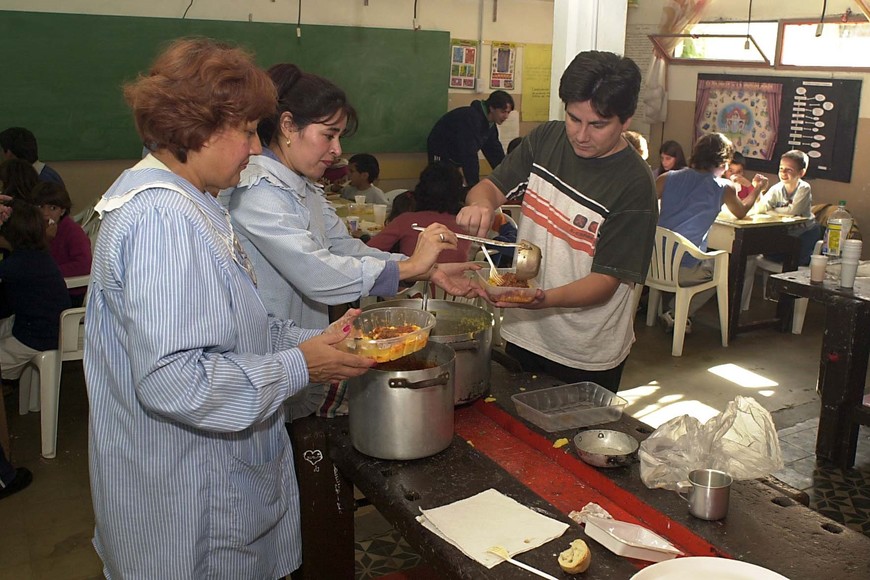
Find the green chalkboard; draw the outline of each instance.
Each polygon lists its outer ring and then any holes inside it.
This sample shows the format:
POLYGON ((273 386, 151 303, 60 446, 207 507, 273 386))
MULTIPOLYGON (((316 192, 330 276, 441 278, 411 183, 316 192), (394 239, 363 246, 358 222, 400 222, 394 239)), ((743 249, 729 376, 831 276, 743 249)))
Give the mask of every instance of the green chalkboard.
POLYGON ((441 32, 303 25, 301 38, 297 38, 295 25, 287 24, 83 15, 0 11, 0 49, 3 75, 0 84, 0 130, 9 126, 25 126, 37 134, 41 158, 49 160, 125 159, 138 157, 142 148, 119 87, 145 70, 159 51, 172 39, 193 35, 206 36, 238 44, 252 50, 263 68, 279 62, 294 62, 304 70, 325 76, 343 88, 360 114, 360 129, 354 137, 343 142, 345 150, 357 152, 423 152, 429 129, 447 109, 447 85, 449 73, 449 33, 441 32))

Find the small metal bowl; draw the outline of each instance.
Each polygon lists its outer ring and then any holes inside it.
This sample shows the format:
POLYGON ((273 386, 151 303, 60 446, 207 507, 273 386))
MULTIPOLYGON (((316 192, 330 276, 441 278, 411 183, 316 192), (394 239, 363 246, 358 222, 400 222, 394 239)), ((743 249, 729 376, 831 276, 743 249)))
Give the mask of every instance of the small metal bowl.
POLYGON ((593 466, 606 468, 623 466, 631 463, 633 455, 639 447, 639 441, 632 436, 615 430, 598 429, 580 432, 573 439, 574 446, 580 458, 585 462, 593 466))

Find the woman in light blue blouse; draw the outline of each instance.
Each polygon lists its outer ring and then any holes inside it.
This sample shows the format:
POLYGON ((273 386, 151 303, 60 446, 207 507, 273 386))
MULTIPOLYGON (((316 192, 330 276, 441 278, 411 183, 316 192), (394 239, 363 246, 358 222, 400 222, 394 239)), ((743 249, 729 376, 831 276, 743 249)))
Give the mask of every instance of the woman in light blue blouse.
POLYGON ((210 193, 236 185, 250 155, 261 153, 256 131, 257 120, 275 110, 275 86, 245 52, 203 38, 173 42, 146 74, 125 87, 125 96, 134 113, 137 129, 152 153, 120 176, 98 204, 103 223, 95 251, 87 316, 84 363, 90 404, 90 473, 96 525, 94 544, 108 578, 281 578, 298 568, 301 562, 298 492, 281 404, 311 381, 337 380, 362 374, 373 361, 338 351, 332 346, 346 335, 352 315, 325 331, 300 329, 295 323, 269 317, 257 292, 255 274, 231 230, 228 214, 210 193))

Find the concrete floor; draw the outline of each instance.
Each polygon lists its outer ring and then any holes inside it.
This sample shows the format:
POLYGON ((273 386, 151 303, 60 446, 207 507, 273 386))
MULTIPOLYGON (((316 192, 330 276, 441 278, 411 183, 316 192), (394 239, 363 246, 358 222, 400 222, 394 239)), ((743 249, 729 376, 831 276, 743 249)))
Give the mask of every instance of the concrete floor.
MULTIPOLYGON (((819 481, 812 451, 814 420, 818 412, 818 397, 815 390, 824 313, 818 305, 811 303, 802 335, 782 334, 773 330, 756 331, 739 336, 727 349, 721 346, 715 306, 708 303, 695 320, 693 334, 687 337, 682 358, 670 357, 671 339, 660 326, 646 327, 640 315, 636 322, 637 340, 623 375, 621 395, 630 400, 626 411, 656 427, 671 417, 687 413, 704 420, 719 412, 738 395, 752 396, 771 412, 785 442, 787 469, 778 475, 793 486, 811 493, 819 481)), ((0 502, 0 580, 101 578, 101 566, 90 544, 93 522, 87 471, 87 403, 79 361, 64 364, 57 459, 44 461, 39 455, 39 414, 17 415, 17 399, 6 398, 15 464, 31 468, 35 480, 29 489, 0 502)), ((870 471, 870 438, 862 431, 857 469, 838 473, 853 484, 855 473, 866 492, 870 471)), ((357 519, 357 541, 363 541, 390 532, 371 510, 364 510, 357 519)), ((773 305, 754 298, 752 317, 766 314, 773 305)))

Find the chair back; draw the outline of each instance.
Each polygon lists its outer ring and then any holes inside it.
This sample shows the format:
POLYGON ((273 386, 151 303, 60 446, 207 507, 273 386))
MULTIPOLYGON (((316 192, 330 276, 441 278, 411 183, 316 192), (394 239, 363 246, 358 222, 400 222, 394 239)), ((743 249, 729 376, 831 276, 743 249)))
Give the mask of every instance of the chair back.
MULTIPOLYGON (((73 276, 64 278, 67 289, 86 287, 89 285, 90 275, 73 276)), ((90 292, 86 292, 83 304, 87 305, 87 300, 90 292)))
POLYGON ((61 314, 60 321, 59 350, 62 361, 81 360, 83 356, 85 307, 78 307, 64 310, 61 314))
POLYGON ((690 241, 682 235, 657 225, 655 239, 646 284, 653 282, 661 289, 679 287, 679 270, 683 257, 687 252, 691 254, 693 249, 695 253, 700 253, 699 249, 690 241))

